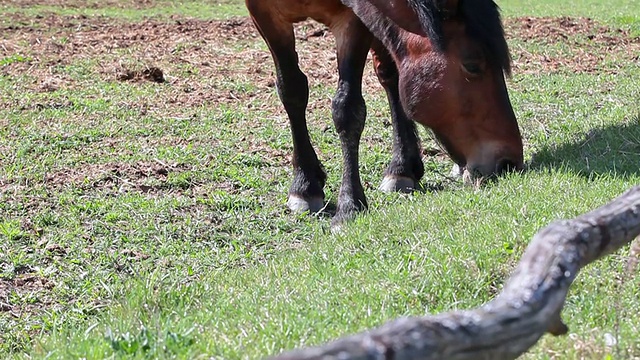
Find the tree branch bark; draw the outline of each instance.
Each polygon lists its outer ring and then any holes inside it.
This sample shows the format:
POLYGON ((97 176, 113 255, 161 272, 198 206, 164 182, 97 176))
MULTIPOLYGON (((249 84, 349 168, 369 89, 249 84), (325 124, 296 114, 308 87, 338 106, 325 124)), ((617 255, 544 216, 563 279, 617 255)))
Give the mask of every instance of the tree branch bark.
POLYGON ((290 351, 277 356, 272 360, 351 359, 392 359, 396 360, 459 359, 515 359, 536 343, 545 332, 560 336, 568 331, 560 316, 569 288, 581 268, 629 243, 640 234, 640 185, 629 190, 608 204, 574 219, 554 222, 537 233, 523 255, 519 264, 499 295, 495 299, 476 309, 450 312, 433 316, 402 318, 392 321, 372 330, 340 339, 320 347, 290 351))

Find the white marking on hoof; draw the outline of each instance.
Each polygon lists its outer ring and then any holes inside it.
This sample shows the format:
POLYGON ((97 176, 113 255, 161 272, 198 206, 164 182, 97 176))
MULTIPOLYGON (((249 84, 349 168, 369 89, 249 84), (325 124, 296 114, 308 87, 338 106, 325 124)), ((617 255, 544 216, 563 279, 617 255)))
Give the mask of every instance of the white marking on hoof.
POLYGON ((320 197, 315 197, 308 200, 296 195, 289 195, 287 203, 288 208, 292 211, 298 213, 308 212, 314 213, 318 212, 324 208, 324 200, 320 197))
POLYGON ((408 177, 391 175, 384 176, 384 178, 380 186, 379 185, 379 190, 389 193, 394 192, 406 193, 410 193, 415 190, 416 184, 414 180, 408 177))

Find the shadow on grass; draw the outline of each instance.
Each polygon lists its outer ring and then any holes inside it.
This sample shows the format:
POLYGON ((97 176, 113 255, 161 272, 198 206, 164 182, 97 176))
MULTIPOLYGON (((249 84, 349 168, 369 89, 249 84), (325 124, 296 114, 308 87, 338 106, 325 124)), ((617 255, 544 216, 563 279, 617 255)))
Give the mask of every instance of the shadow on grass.
POLYGON ((556 145, 549 145, 534 154, 529 168, 533 170, 553 167, 554 168, 563 167, 588 178, 606 174, 614 174, 625 177, 640 175, 640 115, 636 115, 623 124, 594 129, 583 135, 578 141, 556 145))

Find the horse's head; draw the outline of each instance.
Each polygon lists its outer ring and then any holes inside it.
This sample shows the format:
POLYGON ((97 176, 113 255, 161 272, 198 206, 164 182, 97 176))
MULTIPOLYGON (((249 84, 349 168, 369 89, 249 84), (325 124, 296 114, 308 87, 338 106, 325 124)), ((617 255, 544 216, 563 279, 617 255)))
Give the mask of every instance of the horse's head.
POLYGON ((510 170, 521 169, 523 165, 523 147, 521 137, 505 84, 505 75, 510 73, 510 58, 497 6, 490 0, 364 0, 365 5, 360 7, 359 15, 357 7, 352 7, 374 34, 384 42, 394 58, 400 74, 399 90, 404 109, 410 118, 430 128, 455 162, 472 177, 489 177, 510 170), (372 20, 375 15, 386 17, 383 21, 372 20))

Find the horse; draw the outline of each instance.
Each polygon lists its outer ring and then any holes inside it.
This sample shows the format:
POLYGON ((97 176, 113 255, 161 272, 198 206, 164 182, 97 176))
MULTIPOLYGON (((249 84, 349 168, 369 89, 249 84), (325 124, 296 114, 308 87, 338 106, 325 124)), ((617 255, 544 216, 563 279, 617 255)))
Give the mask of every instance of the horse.
POLYGON ((339 80, 332 104, 332 118, 341 143, 343 167, 342 179, 332 226, 338 226, 368 207, 359 172, 359 145, 366 118, 366 106, 362 96, 362 79, 368 52, 372 55, 374 71, 388 98, 393 128, 392 158, 384 173, 380 190, 407 192, 417 188, 424 171, 415 121, 429 128, 463 175, 471 179, 493 178, 505 172, 523 169, 523 145, 517 121, 511 105, 505 81, 511 70, 511 60, 498 7, 492 0, 244 0, 251 19, 268 46, 275 64, 277 92, 288 116, 293 140, 293 179, 289 191, 287 205, 294 212, 317 212, 323 208, 326 174, 310 142, 305 115, 309 96, 308 79, 300 70, 296 51, 293 24, 310 18, 326 25, 335 37, 339 80))

